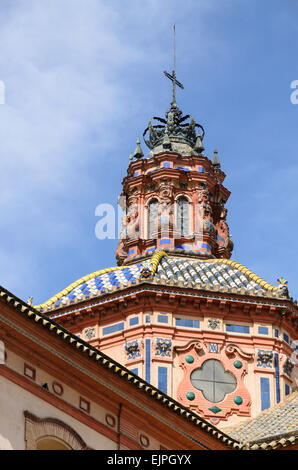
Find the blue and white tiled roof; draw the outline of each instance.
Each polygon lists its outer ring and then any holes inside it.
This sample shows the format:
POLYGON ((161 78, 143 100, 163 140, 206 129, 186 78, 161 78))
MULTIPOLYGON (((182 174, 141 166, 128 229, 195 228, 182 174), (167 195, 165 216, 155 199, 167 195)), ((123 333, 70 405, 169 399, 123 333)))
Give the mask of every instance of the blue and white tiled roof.
MULTIPOLYGON (((72 301, 76 299, 77 300, 82 300, 84 296, 95 295, 99 293, 106 293, 110 291, 113 291, 115 287, 119 289, 121 285, 125 286, 129 283, 134 283, 135 280, 139 278, 139 266, 143 263, 140 263, 124 268, 120 271, 114 271, 102 274, 84 282, 78 286, 73 289, 66 297, 72 301)), ((63 296, 61 300, 63 302, 63 296)), ((57 304, 60 302, 58 300, 57 304)))
POLYGON ((162 251, 152 256, 151 262, 138 262, 129 265, 101 270, 84 277, 69 286, 61 292, 44 303, 35 307, 43 311, 53 310, 67 305, 110 293, 133 285, 142 282, 154 282, 165 285, 174 284, 180 287, 187 287, 204 290, 209 289, 216 291, 229 291, 243 294, 264 295, 269 292, 275 297, 286 296, 281 294, 281 290, 269 284, 243 266, 230 260, 205 260, 180 256, 165 256, 162 251), (143 278, 144 266, 149 264, 151 271, 148 276, 143 278))
POLYGON ((201 260, 195 260, 186 258, 172 257, 164 257, 159 264, 155 274, 156 278, 163 280, 167 283, 168 281, 172 280, 184 283, 190 283, 193 287, 200 288, 208 284, 212 285, 214 287, 226 286, 230 288, 235 288, 258 291, 262 289, 260 285, 247 277, 238 270, 228 265, 212 262, 214 263, 207 263, 201 260))

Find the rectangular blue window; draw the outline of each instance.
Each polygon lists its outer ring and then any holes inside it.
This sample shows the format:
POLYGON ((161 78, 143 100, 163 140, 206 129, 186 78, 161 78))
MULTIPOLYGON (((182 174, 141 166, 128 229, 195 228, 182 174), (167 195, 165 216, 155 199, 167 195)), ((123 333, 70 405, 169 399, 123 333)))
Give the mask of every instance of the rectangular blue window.
POLYGON ((150 383, 151 369, 151 350, 150 339, 146 339, 145 344, 145 380, 150 383))
POLYGON ((170 168, 170 162, 163 162, 163 165, 161 165, 165 168, 170 168))
POLYGON ((167 367, 160 367, 162 366, 158 367, 158 387, 162 392, 167 393, 167 367))
POLYGON ((232 332, 243 333, 247 334, 250 332, 250 328, 249 326, 233 324, 226 324, 226 331, 228 332, 232 332))
POLYGON ((145 317, 145 321, 146 323, 150 323, 150 315, 146 315, 145 317))
POLYGON ((103 328, 103 335, 111 334, 112 333, 123 330, 124 328, 124 322, 120 322, 122 323, 119 323, 109 326, 103 328))
POLYGON ((261 395, 261 410, 264 410, 270 408, 270 395, 269 378, 265 378, 261 377, 260 379, 261 395))
POLYGON ((176 318, 176 326, 188 327, 195 328, 199 328, 200 326, 200 321, 198 320, 188 319, 180 318, 176 318))
POLYGON ((275 329, 274 331, 274 335, 277 339, 279 335, 278 329, 275 329))
POLYGON ((182 170, 186 172, 189 172, 191 170, 189 168, 185 167, 177 167, 177 169, 182 170))
POLYGON ((138 375, 138 368, 137 368, 130 369, 131 372, 137 375, 138 375))
POLYGON ((168 323, 168 316, 164 315, 158 315, 158 322, 163 323, 168 323))
POLYGON ((283 335, 284 342, 285 340, 288 344, 289 342, 289 337, 285 332, 283 335))
POLYGON ((289 395, 290 393, 290 386, 287 384, 285 384, 285 395, 289 395))
POLYGON ((132 326, 137 325, 139 323, 139 319, 138 317, 134 317, 129 320, 129 325, 132 326))
POLYGON ((268 327, 259 326, 258 328, 258 332, 259 334, 268 335, 268 327))
POLYGON ((160 245, 169 244, 171 244, 171 240, 169 239, 161 239, 160 241, 160 245))

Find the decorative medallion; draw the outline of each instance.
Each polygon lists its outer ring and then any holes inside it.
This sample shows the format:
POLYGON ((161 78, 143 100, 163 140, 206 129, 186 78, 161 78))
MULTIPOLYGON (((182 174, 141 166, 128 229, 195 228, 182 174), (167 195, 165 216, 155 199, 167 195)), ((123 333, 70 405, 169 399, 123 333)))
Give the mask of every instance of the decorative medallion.
POLYGON ((89 340, 95 337, 95 328, 87 328, 84 333, 85 338, 89 340))
POLYGON ((191 363, 195 362, 194 361, 194 357, 190 355, 187 355, 185 358, 186 362, 191 363))
POLYGON ((259 367, 272 368, 273 356, 273 352, 269 350, 258 350, 257 361, 257 367, 259 367))
POLYGON ((186 398, 191 401, 195 399, 195 394, 193 392, 189 392, 186 394, 186 398))
POLYGON ((236 367, 238 369, 240 369, 242 366, 243 365, 241 361, 240 360, 236 360, 233 364, 235 368, 236 367))
POLYGON ((219 329, 220 327, 220 320, 216 319, 208 319, 208 328, 212 329, 213 330, 219 329))
POLYGON ((165 357, 165 356, 169 357, 171 356, 171 352, 172 342, 170 339, 160 338, 156 338, 156 355, 158 356, 165 357))
POLYGON ((283 367, 283 371, 289 376, 290 376, 294 367, 294 364, 287 356, 286 361, 283 367))
POLYGON ((135 359, 136 358, 141 356, 138 340, 132 340, 134 341, 127 342, 125 345, 125 349, 127 356, 127 360, 135 359))
POLYGON ((238 396, 235 396, 234 398, 234 402, 238 405, 242 404, 243 400, 242 397, 238 396))

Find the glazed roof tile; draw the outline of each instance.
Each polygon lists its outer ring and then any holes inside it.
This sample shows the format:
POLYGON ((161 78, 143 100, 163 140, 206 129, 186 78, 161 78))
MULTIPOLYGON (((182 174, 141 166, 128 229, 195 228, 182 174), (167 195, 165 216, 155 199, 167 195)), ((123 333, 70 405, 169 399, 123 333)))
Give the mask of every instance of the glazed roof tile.
POLYGON ((235 439, 247 445, 251 449, 273 449, 277 447, 292 444, 298 439, 298 391, 295 391, 282 403, 269 410, 264 411, 254 419, 232 428, 225 428, 225 432, 235 439))
MULTIPOLYGON (((271 285, 243 266, 235 261, 223 259, 215 259, 205 260, 176 255, 172 256, 160 251, 154 253, 150 261, 151 276, 149 280, 155 280, 159 283, 166 285, 170 283, 201 290, 207 289, 260 296, 268 295, 273 297, 284 298, 288 296, 278 287, 271 285)), ((148 280, 142 277, 142 271, 144 267, 144 261, 139 261, 132 264, 118 267, 104 269, 83 277, 44 303, 35 307, 41 311, 54 310, 70 304, 79 302, 92 297, 92 298, 148 280)))

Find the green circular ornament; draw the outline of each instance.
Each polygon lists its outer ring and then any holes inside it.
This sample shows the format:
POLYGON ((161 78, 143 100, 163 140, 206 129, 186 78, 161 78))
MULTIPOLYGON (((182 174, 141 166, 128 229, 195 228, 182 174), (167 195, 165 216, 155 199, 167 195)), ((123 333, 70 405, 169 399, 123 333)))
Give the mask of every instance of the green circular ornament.
POLYGON ((234 402, 238 405, 242 404, 243 400, 241 397, 242 396, 235 396, 234 398, 234 402))
POLYGON ((241 361, 240 360, 236 360, 233 364, 235 368, 240 369, 242 366, 243 365, 241 361))
POLYGON ((187 399, 192 401, 193 399, 194 401, 195 395, 193 392, 188 392, 186 395, 186 397, 187 399))
POLYGON ((195 362, 194 361, 194 357, 191 355, 187 355, 185 358, 186 362, 191 363, 195 362))

